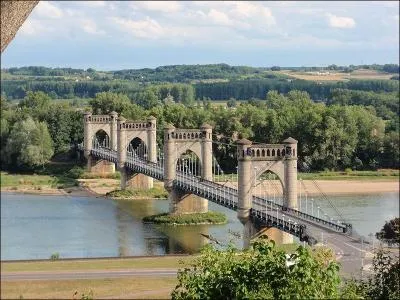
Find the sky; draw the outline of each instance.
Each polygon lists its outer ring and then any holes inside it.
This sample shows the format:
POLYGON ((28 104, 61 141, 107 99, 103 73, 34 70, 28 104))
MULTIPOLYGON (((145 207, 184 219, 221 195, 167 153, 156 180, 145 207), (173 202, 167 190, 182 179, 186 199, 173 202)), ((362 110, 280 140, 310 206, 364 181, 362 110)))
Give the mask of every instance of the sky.
POLYGON ((151 68, 163 65, 226 63, 230 65, 244 65, 257 67, 284 66, 326 66, 331 64, 344 65, 399 63, 399 1, 320 2, 314 1, 260 1, 252 2, 228 1, 40 1, 1 56, 1 68, 38 65, 52 67, 94 68, 98 70, 109 70, 151 68))

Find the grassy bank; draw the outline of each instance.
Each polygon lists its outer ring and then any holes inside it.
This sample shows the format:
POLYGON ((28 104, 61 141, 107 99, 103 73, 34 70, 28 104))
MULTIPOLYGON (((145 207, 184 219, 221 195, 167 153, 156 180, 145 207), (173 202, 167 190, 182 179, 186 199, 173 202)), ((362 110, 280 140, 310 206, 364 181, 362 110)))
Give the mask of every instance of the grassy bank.
MULTIPOLYGON (((325 171, 305 173, 298 173, 298 179, 309 180, 398 180, 400 174, 399 170, 391 169, 380 169, 376 171, 360 171, 348 169, 344 171, 325 171)), ((223 183, 228 181, 231 182, 237 182, 237 174, 225 174, 223 175, 219 175, 214 177, 216 181, 223 183)), ((270 174, 269 178, 267 173, 262 174, 262 179, 277 179, 274 174, 270 174)))
POLYGON ((171 215, 167 213, 163 213, 155 215, 145 217, 142 221, 146 222, 158 224, 181 225, 185 225, 208 224, 226 224, 227 220, 226 216, 222 213, 209 211, 211 212, 203 213, 184 214, 176 215, 171 215))
POLYGON ((100 259, 83 259, 65 260, 61 259, 53 261, 50 260, 46 261, 29 261, 1 262, 1 271, 4 272, 37 271, 69 271, 92 270, 102 270, 106 269, 109 270, 155 268, 179 268, 188 264, 193 261, 194 256, 161 256, 159 257, 148 257, 126 258, 100 259))
POLYGON ((116 190, 106 193, 106 196, 109 197, 119 199, 129 199, 148 198, 165 199, 168 197, 168 193, 163 187, 159 186, 155 186, 152 188, 147 190, 143 189, 134 189, 120 190, 116 190))
POLYGON ((308 180, 399 180, 399 170, 387 169, 382 169, 375 171, 354 171, 350 170, 342 171, 327 171, 311 173, 299 173, 298 176, 299 179, 308 180))
POLYGON ((1 282, 1 299, 97 299, 101 298, 118 299, 170 299, 170 295, 177 283, 176 277, 163 277, 135 276, 133 277, 96 279, 60 280, 38 280, 16 281, 1 282))
POLYGON ((78 184, 76 180, 72 178, 60 175, 58 176, 50 175, 28 174, 12 174, 5 172, 1 172, 0 179, 1 187, 9 187, 13 190, 17 190, 25 187, 30 187, 35 189, 40 190, 44 188, 56 188, 60 189, 68 187, 77 186, 78 184))
MULTIPOLYGON (((89 295, 91 290, 93 299, 102 297, 135 299, 139 298, 158 299, 168 299, 177 282, 174 276, 170 277, 160 276, 151 277, 145 276, 135 276, 135 277, 108 279, 50 280, 30 280, 1 282, 1 299, 74 299, 73 296, 77 290, 78 293, 75 299, 81 299, 82 294, 89 295)), ((176 269, 186 267, 194 260, 195 256, 161 256, 159 257, 148 257, 105 259, 91 259, 44 261, 18 262, 1 262, 1 268, 2 272, 21 272, 44 271, 61 271, 114 270, 148 269, 167 268, 176 269)))

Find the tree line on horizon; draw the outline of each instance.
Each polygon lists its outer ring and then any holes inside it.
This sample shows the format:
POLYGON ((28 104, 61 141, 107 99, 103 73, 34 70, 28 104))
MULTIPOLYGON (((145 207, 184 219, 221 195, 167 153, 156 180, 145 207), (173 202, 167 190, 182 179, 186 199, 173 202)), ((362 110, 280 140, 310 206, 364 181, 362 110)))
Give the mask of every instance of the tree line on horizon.
POLYGON ((314 71, 329 70, 349 72, 360 69, 368 69, 397 74, 399 73, 399 64, 374 64, 352 65, 344 66, 333 64, 323 67, 313 66, 315 67, 281 67, 276 65, 268 67, 233 66, 223 63, 219 64, 176 65, 159 66, 155 68, 126 69, 111 71, 103 71, 92 68, 85 69, 65 67, 58 67, 54 68, 41 66, 31 66, 2 68, 2 72, 14 75, 37 76, 66 76, 71 75, 94 76, 98 72, 111 74, 116 79, 138 80, 143 81, 143 76, 148 76, 156 81, 175 81, 182 82, 179 80, 194 79, 228 78, 246 74, 259 73, 265 71, 278 71, 282 69, 297 71, 314 71))

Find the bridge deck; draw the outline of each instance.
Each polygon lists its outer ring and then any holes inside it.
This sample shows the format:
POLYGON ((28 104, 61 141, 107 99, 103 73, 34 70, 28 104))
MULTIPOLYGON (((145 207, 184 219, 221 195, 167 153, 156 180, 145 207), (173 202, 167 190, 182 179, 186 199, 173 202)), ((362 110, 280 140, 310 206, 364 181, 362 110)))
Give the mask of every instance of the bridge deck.
MULTIPOLYGON (((258 196, 253 196, 253 206, 251 210, 251 216, 254 220, 264 226, 275 227, 281 230, 292 234, 310 243, 316 243, 325 232, 325 237, 331 236, 336 240, 343 242, 355 242, 357 239, 351 236, 351 230, 349 233, 345 224, 336 223, 313 216, 297 210, 288 208, 258 196)), ((191 193, 202 197, 233 210, 237 210, 238 194, 238 190, 215 182, 204 180, 200 178, 179 172, 177 172, 177 177, 174 181, 174 186, 184 192, 191 193)), ((164 180, 164 169, 163 165, 146 161, 135 155, 129 154, 126 159, 125 166, 135 172, 144 174, 159 180, 164 180)), ((106 148, 91 149, 91 154, 97 157, 116 163, 118 163, 117 152, 106 148)))

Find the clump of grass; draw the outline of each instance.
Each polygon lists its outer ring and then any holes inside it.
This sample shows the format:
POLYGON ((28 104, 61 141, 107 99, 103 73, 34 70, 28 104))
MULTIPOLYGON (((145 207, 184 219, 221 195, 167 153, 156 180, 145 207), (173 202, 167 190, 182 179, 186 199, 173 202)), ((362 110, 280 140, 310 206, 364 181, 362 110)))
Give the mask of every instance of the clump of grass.
POLYGON ((185 225, 208 224, 223 224, 227 223, 227 218, 223 213, 210 211, 205 213, 180 214, 176 215, 171 215, 167 213, 163 213, 155 215, 149 216, 143 218, 143 222, 150 223, 160 224, 179 225, 185 225))
POLYGON ((150 189, 137 189, 115 190, 107 193, 106 196, 116 198, 149 198, 164 199, 168 197, 168 193, 164 188, 160 187, 154 187, 150 189))
POLYGON ((120 172, 110 173, 105 173, 103 174, 99 173, 83 172, 80 176, 79 178, 84 179, 120 179, 121 177, 120 172))

